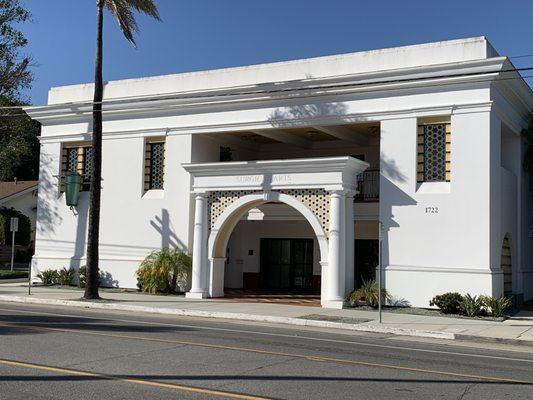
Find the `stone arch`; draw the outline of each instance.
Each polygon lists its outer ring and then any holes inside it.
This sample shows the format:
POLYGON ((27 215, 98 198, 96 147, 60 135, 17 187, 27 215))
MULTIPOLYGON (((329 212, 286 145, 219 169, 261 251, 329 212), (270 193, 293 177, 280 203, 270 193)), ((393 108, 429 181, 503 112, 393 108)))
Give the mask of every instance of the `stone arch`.
POLYGON ((511 235, 510 233, 506 233, 502 241, 501 258, 500 266, 503 273, 503 294, 511 293, 513 290, 513 277, 512 254, 512 246, 511 235))
POLYGON ((265 203, 274 201, 286 204, 297 210, 307 221, 310 225, 317 239, 320 252, 320 262, 323 266, 328 261, 328 241, 327 236, 322 225, 317 217, 308 207, 291 195, 277 192, 267 192, 263 193, 256 193, 243 196, 229 205, 217 219, 211 229, 208 240, 208 256, 210 269, 209 276, 209 293, 211 297, 223 296, 223 281, 224 277, 222 260, 226 259, 226 248, 230 237, 235 227, 242 217, 251 209, 265 203))

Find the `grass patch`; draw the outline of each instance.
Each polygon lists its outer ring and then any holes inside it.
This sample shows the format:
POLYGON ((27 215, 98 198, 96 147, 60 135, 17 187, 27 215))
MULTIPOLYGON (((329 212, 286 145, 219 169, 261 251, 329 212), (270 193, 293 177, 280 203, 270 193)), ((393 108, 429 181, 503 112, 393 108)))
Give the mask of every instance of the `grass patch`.
POLYGON ((0 279, 13 279, 28 278, 28 272, 24 271, 18 271, 0 270, 0 279))

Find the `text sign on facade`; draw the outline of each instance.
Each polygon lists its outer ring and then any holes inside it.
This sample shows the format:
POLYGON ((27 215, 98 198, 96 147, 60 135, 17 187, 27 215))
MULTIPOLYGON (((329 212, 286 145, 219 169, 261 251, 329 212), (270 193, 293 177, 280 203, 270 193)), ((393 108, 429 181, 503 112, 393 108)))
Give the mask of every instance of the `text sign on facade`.
POLYGON ((18 226, 19 218, 17 217, 12 217, 10 220, 10 231, 13 232, 17 232, 18 230, 18 226))

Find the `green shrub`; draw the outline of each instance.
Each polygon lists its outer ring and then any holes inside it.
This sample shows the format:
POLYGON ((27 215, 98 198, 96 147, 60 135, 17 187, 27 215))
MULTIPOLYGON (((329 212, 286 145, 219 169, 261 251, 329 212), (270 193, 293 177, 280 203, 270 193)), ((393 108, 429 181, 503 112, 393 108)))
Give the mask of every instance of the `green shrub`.
POLYGON ((0 279, 11 279, 28 278, 28 273, 25 271, 16 271, 4 270, 0 270, 0 279))
POLYGON ((498 318, 504 317, 508 312, 511 307, 512 303, 510 299, 506 297, 499 297, 495 298, 490 296, 482 296, 483 305, 490 314, 492 316, 498 318))
MULTIPOLYGON (((355 290, 348 295, 346 299, 350 305, 357 305, 359 301, 363 301, 369 306, 374 308, 378 307, 379 300, 378 293, 378 284, 376 280, 371 280, 367 281, 363 280, 361 287, 355 290)), ((383 304, 385 304, 391 299, 390 295, 386 289, 382 287, 381 292, 383 304)))
POLYGON ((0 210, 0 245, 11 245, 10 221, 11 217, 19 217, 18 230, 15 236, 15 244, 17 245, 26 246, 30 244, 31 238, 31 224, 30 219, 19 211, 12 208, 1 207, 0 210))
POLYGON ((48 269, 40 272, 37 276, 41 281, 44 285, 53 285, 58 283, 58 281, 59 275, 57 270, 52 269, 48 269))
POLYGON ((65 267, 58 271, 58 275, 57 279, 59 284, 63 286, 67 286, 71 284, 74 277, 75 273, 74 269, 65 267))
POLYGON ((472 317, 478 316, 482 314, 484 310, 483 309, 484 303, 482 297, 474 296, 469 295, 471 294, 466 294, 463 298, 461 304, 461 309, 463 313, 467 316, 472 317))
POLYGON ((462 311, 461 304, 463 300, 463 296, 460 294, 455 292, 443 293, 445 294, 435 296, 430 302, 430 306, 435 306, 439 308, 443 313, 448 314, 460 314, 462 311))
POLYGON ((155 251, 150 254, 145 258, 136 272, 137 278, 137 286, 141 291, 151 293, 162 292, 167 293, 176 292, 178 279, 186 278, 191 275, 192 263, 190 256, 178 250, 174 250, 167 248, 162 249, 155 251))

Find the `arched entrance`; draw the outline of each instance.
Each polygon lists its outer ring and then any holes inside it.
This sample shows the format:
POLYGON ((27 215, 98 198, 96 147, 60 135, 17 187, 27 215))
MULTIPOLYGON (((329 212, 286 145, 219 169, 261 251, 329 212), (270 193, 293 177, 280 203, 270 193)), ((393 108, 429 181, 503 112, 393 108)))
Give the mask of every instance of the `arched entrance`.
POLYGON ((321 306, 331 308, 342 308, 346 294, 353 289, 354 229, 353 201, 356 190, 356 176, 367 168, 368 164, 353 157, 343 157, 269 160, 196 164, 186 164, 182 166, 193 176, 193 191, 195 195, 195 204, 193 238, 193 261, 191 290, 185 296, 189 298, 217 297, 224 295, 224 268, 226 260, 226 250, 231 233, 244 214, 252 208, 270 202, 283 203, 298 211, 310 225, 315 236, 320 251, 321 289, 321 306))
POLYGON ((220 297, 224 295, 224 269, 226 261, 226 249, 231 235, 237 224, 246 213, 252 209, 266 203, 282 203, 291 207, 300 213, 310 225, 313 231, 317 241, 319 249, 319 260, 321 266, 326 266, 328 258, 328 241, 325 232, 321 223, 316 216, 307 206, 291 195, 277 192, 266 192, 246 195, 240 198, 230 205, 216 220, 209 236, 208 245, 209 274, 208 281, 209 297, 220 297))

